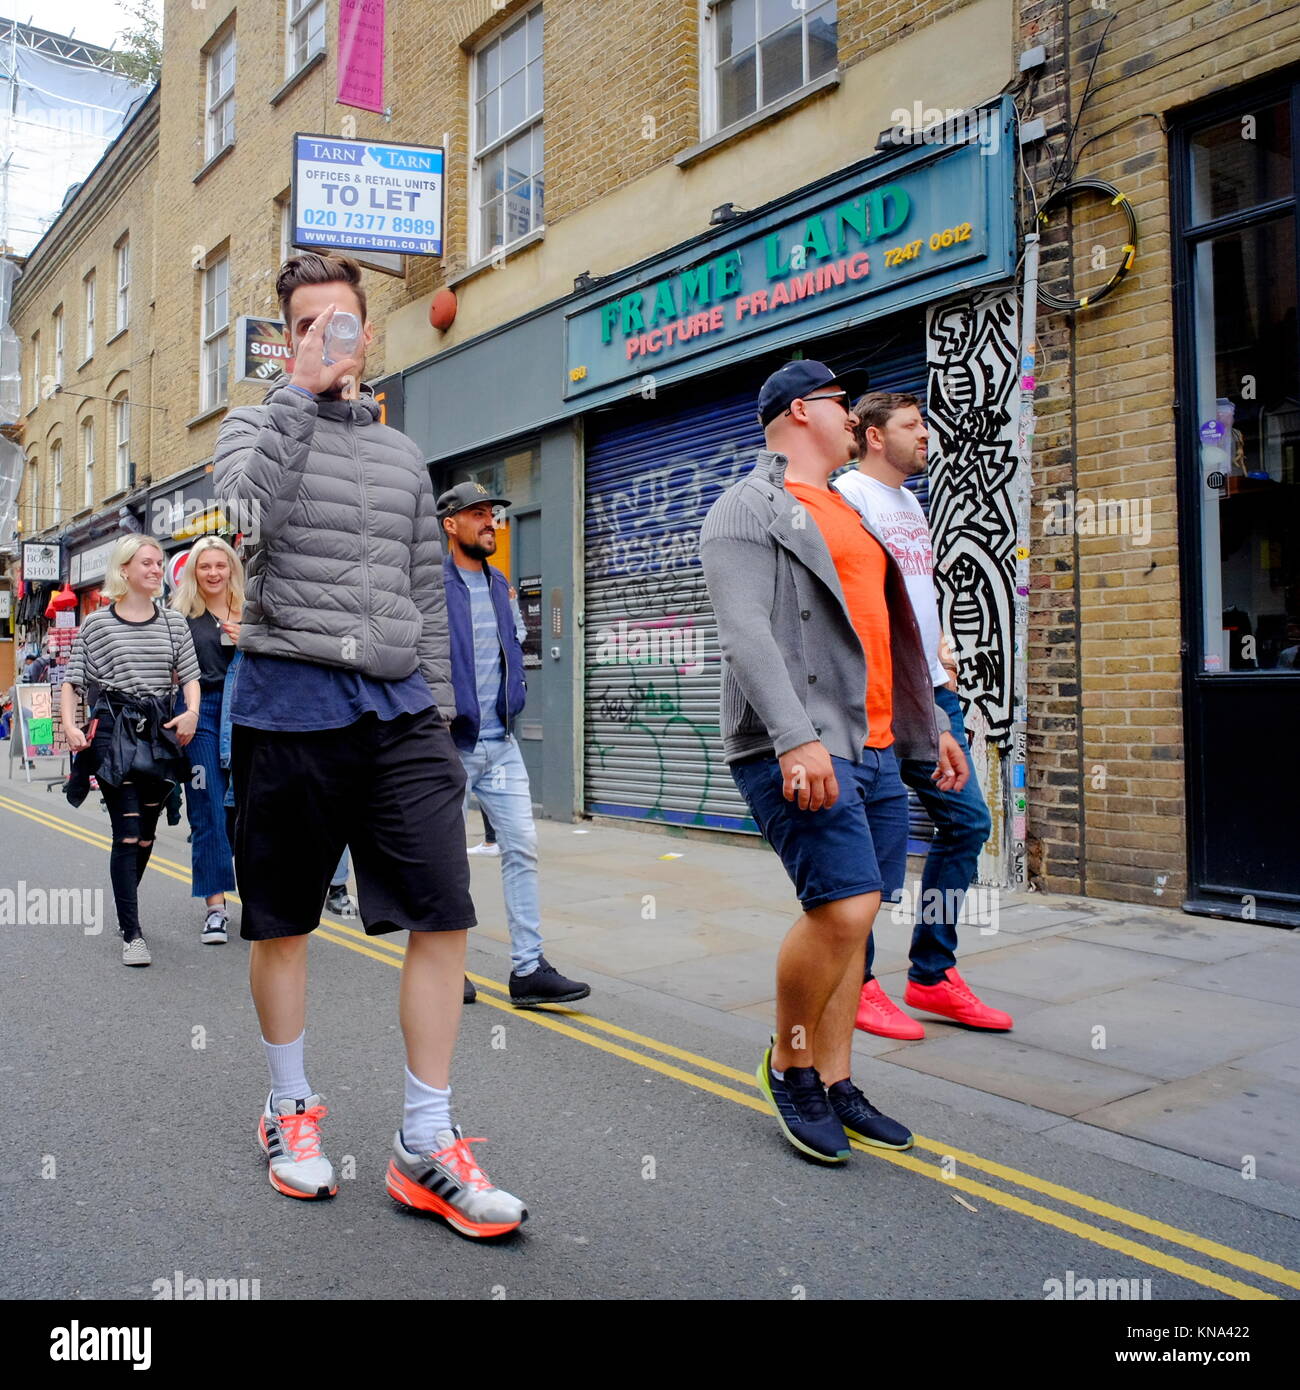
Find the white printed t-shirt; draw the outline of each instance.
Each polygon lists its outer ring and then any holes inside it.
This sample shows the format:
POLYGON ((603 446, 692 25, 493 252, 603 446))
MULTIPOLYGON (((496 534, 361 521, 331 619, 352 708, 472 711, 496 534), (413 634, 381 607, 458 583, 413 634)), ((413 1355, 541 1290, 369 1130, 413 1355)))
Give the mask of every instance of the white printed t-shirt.
POLYGON ((901 569, 920 630, 923 648, 928 658, 932 681, 937 686, 947 684, 949 676, 939 660, 940 634, 937 599, 933 578, 933 562, 931 536, 924 512, 913 494, 905 488, 893 488, 856 470, 833 479, 833 485, 864 517, 889 550, 901 569))

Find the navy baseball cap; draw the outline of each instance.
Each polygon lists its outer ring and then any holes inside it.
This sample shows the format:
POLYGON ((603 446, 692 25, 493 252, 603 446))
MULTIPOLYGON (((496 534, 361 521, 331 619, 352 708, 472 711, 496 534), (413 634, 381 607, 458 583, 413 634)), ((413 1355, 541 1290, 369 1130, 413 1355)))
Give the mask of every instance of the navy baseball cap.
POLYGON ((765 427, 788 408, 794 400, 806 397, 814 391, 833 384, 846 390, 852 399, 853 389, 866 390, 867 374, 861 369, 851 369, 837 375, 824 364, 813 360, 798 360, 786 364, 773 373, 764 383, 758 396, 758 416, 760 424, 765 427))

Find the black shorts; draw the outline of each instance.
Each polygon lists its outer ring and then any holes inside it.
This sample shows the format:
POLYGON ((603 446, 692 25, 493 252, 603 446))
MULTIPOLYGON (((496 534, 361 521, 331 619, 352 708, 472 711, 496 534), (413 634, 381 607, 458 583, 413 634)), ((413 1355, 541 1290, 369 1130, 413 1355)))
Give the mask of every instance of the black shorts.
POLYGON ((449 733, 432 709, 382 722, 373 713, 342 729, 285 733, 234 725, 231 757, 236 811, 234 859, 242 910, 241 937, 251 941, 307 934, 317 926, 333 875, 345 846, 351 850, 358 885, 360 911, 366 933, 464 930, 477 924, 471 897, 463 809, 466 777, 449 733))

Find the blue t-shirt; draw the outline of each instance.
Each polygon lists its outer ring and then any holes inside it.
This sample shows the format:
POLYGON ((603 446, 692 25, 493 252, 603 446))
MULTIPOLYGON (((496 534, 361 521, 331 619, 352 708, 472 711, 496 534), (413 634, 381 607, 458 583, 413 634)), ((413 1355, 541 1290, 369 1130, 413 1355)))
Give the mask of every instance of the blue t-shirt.
POLYGON ((434 703, 428 684, 419 670, 400 680, 380 680, 351 671, 292 659, 245 653, 233 687, 231 722, 267 731, 292 732, 319 731, 347 727, 371 712, 384 721, 430 709, 434 703))
POLYGON ((459 573, 469 590, 475 657, 475 680, 480 712, 479 740, 504 739, 505 729, 498 714, 498 701, 501 685, 501 649, 494 606, 492 602, 489 576, 480 569, 470 570, 461 569, 459 573))

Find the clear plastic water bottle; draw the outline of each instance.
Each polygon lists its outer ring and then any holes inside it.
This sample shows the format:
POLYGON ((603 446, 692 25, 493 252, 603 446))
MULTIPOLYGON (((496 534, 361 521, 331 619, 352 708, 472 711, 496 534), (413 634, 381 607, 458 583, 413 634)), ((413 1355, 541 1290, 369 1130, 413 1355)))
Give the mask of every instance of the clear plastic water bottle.
POLYGON ((327 324, 323 339, 323 360, 327 366, 353 356, 360 341, 362 325, 358 316, 349 312, 336 312, 327 324))

